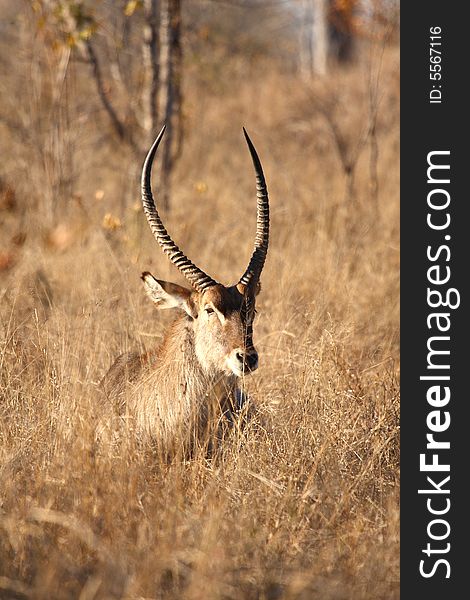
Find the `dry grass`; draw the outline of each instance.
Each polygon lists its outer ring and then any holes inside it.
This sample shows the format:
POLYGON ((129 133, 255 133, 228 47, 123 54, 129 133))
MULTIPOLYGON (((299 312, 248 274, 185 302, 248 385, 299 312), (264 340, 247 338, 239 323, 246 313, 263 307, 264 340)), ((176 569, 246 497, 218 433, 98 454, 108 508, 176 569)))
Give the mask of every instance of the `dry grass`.
POLYGON ((369 113, 367 67, 334 73, 320 85, 302 86, 294 76, 261 70, 242 77, 236 64, 221 89, 200 87, 193 76, 186 89, 188 138, 174 181, 174 211, 166 219, 170 231, 194 260, 226 284, 238 277, 250 256, 255 214, 254 178, 240 128, 246 125, 261 155, 271 193, 272 238, 254 332, 261 368, 245 383, 258 405, 266 430, 233 435, 213 461, 200 455, 187 462, 163 463, 136 442, 123 421, 112 438, 101 435, 106 410, 95 386, 117 353, 158 343, 171 315, 155 312, 140 287, 139 271, 149 269, 163 278, 182 282, 154 244, 138 206, 137 164, 103 137, 105 118, 97 115, 77 122, 79 109, 54 133, 74 143, 72 199, 63 187, 57 202, 68 209, 50 222, 42 218, 55 186, 44 176, 48 157, 37 153, 2 124, 2 152, 10 144, 3 175, 15 189, 15 204, 0 210, 1 251, 12 255, 0 273, 0 597, 57 599, 140 598, 209 599, 397 599, 398 595, 398 105, 396 50, 387 49, 381 74, 378 120, 378 203, 372 198, 369 145, 364 145, 355 168, 352 195, 324 110, 333 119, 350 148, 360 140, 369 113), (321 111, 311 98, 323 101, 321 111))

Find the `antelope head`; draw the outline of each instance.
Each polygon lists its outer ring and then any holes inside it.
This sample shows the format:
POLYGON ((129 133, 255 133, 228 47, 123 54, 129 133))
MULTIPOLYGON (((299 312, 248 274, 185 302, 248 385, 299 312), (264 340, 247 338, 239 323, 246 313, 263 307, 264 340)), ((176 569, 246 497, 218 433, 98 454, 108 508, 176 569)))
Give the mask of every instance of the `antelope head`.
POLYGON ((269 205, 267 189, 260 161, 248 134, 243 130, 256 173, 257 199, 257 225, 254 250, 247 268, 237 284, 227 287, 217 282, 188 259, 170 237, 161 220, 151 190, 151 168, 158 147, 164 133, 164 126, 148 153, 142 171, 142 198, 144 211, 153 234, 163 251, 186 278, 191 287, 187 288, 154 278, 150 272, 143 272, 142 277, 146 292, 158 308, 179 308, 186 312, 194 332, 194 348, 198 360, 204 370, 239 376, 256 370, 258 363, 258 355, 253 343, 253 321, 255 313, 255 300, 260 288, 260 276, 265 262, 269 239, 269 205))

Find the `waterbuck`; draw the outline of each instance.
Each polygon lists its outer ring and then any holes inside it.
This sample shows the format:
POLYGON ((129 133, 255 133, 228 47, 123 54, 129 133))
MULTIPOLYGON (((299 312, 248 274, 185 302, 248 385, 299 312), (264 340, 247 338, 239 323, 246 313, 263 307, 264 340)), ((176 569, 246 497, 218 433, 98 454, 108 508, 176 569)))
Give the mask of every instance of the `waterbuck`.
POLYGON ((180 313, 168 330, 161 345, 144 354, 125 354, 117 358, 102 382, 105 391, 134 422, 137 431, 150 437, 165 448, 188 448, 201 441, 208 432, 220 430, 220 423, 231 421, 236 413, 242 409, 245 397, 238 384, 240 378, 258 368, 258 355, 253 344, 253 321, 255 313, 255 298, 260 289, 260 275, 266 259, 269 237, 269 206, 267 189, 260 161, 248 134, 243 130, 256 173, 257 199, 257 224, 254 251, 247 268, 237 283, 228 287, 217 282, 188 259, 170 237, 159 215, 151 190, 151 169, 156 152, 164 133, 164 127, 150 149, 144 163, 141 180, 143 209, 153 234, 160 247, 191 285, 191 289, 157 279, 149 271, 141 274, 146 293, 159 309, 174 308, 180 313))

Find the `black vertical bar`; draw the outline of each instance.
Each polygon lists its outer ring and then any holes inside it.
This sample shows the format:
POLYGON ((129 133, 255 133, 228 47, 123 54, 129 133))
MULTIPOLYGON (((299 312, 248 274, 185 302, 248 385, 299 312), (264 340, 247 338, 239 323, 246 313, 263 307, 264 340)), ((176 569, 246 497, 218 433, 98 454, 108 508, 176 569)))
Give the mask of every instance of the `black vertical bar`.
MULTIPOLYGON (((470 254, 467 242, 470 238, 467 213, 470 206, 469 192, 465 188, 470 152, 463 141, 470 135, 466 102, 469 66, 468 23, 458 3, 431 0, 424 3, 401 2, 401 332, 402 383, 401 417, 402 432, 401 439, 401 600, 424 598, 431 600, 439 598, 451 599, 465 597, 470 569, 467 563, 469 528, 464 509, 470 505, 470 492, 466 490, 469 471, 470 423, 468 418, 469 392, 464 382, 469 365, 468 287, 470 254), (426 434, 432 433, 427 423, 430 413, 436 409, 427 401, 428 388, 438 385, 448 386, 451 396, 448 404, 439 408, 442 424, 448 411, 451 420, 449 428, 433 435, 435 440, 450 441, 450 449, 428 450, 426 434), (436 341, 434 347, 449 350, 450 355, 440 355, 435 361, 441 365, 450 364, 450 369, 428 369, 428 344, 430 336, 449 336, 449 341, 436 341), (450 170, 432 171, 439 179, 451 178, 449 184, 428 183, 428 152, 449 151, 449 155, 436 155, 435 162, 450 165, 450 170), (445 296, 449 289, 457 290, 451 297, 451 304, 460 296, 460 307, 429 307, 428 288, 438 290, 445 296), (425 472, 420 469, 420 456, 424 452, 428 464, 437 453, 439 464, 450 464, 450 472, 425 472), (439 332, 436 319, 427 320, 431 313, 446 313, 451 326, 447 332, 439 332), (448 208, 436 211, 428 206, 428 193, 434 189, 444 189, 431 196, 431 202, 446 204, 446 191, 451 198, 448 208), (438 264, 440 271, 433 270, 430 276, 450 274, 449 282, 441 284, 430 284, 428 269, 438 264), (444 223, 449 213, 450 225, 442 230, 432 229, 427 222, 429 213, 436 224, 444 223), (449 376, 451 380, 420 380, 420 376, 449 376), (434 490, 436 486, 450 493, 418 493, 418 490, 434 490), (428 502, 433 510, 450 510, 440 515, 430 513, 428 502), (440 63, 431 61, 431 56, 441 56, 440 63), (444 537, 441 541, 430 538, 429 531, 436 537, 444 537), (437 519, 446 521, 450 529, 442 522, 429 523, 437 519), (431 52, 431 48, 440 49, 441 54, 431 52), (430 46, 440 38, 441 45, 430 46)), ((444 316, 440 322, 442 326, 449 321, 444 316)))

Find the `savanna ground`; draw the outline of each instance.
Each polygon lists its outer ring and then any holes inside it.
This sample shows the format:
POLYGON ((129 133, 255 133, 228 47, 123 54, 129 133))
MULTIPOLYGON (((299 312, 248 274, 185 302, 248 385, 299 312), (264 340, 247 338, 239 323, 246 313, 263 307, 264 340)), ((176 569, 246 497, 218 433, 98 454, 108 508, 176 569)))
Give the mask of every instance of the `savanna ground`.
POLYGON ((161 462, 120 423, 114 436, 102 436, 107 408, 96 387, 115 356, 127 350, 149 348, 158 342, 173 315, 155 311, 142 290, 139 274, 148 269, 163 279, 184 282, 155 244, 141 211, 137 175, 141 164, 115 141, 98 102, 77 78, 60 102, 74 104, 69 113, 52 109, 43 74, 35 72, 30 46, 9 48, 18 63, 8 70, 2 46, 0 250, 0 598, 88 599, 101 598, 393 599, 398 597, 399 485, 399 363, 398 50, 392 45, 364 52, 363 60, 347 68, 334 68, 326 77, 306 84, 290 69, 277 68, 275 59, 193 63, 185 80, 186 137, 183 154, 173 176, 173 209, 165 218, 168 229, 189 256, 218 280, 230 284, 240 276, 251 254, 255 222, 255 181, 240 127, 245 124, 260 154, 269 186, 272 214, 271 242, 257 306, 255 338, 261 367, 244 383, 258 406, 264 431, 248 429, 227 439, 217 459, 198 455, 187 461, 161 462), (375 135, 361 142, 370 117, 371 74, 379 80, 375 135), (73 174, 71 185, 57 186, 61 168, 73 174), (343 161, 358 151, 358 159, 348 170, 343 161))

